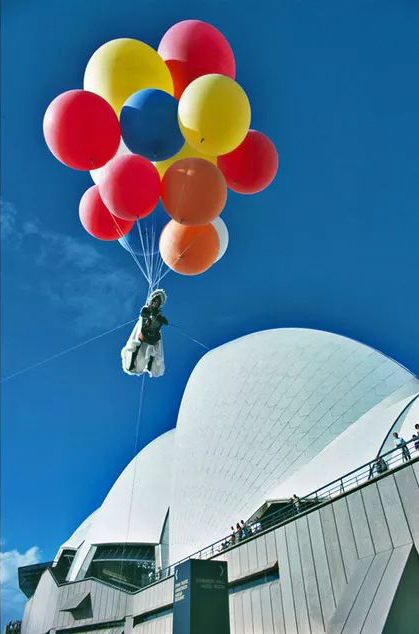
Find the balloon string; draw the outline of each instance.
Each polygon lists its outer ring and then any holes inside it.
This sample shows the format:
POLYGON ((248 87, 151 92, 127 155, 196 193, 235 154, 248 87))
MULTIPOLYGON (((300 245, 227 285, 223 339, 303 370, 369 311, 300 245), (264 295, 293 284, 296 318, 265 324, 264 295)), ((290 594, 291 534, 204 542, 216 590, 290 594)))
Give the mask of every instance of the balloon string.
POLYGON ((1 384, 22 374, 39 367, 53 360, 65 355, 70 352, 82 347, 111 333, 121 328, 138 320, 138 317, 137 317, 122 324, 82 342, 62 351, 55 354, 42 361, 36 363, 12 374, 0 380, 1 384))
POLYGON ((149 278, 146 272, 141 265, 134 253, 128 240, 125 235, 120 236, 124 244, 127 248, 138 267, 146 280, 149 284, 149 278))
POLYGON ((172 270, 169 267, 167 270, 163 275, 162 273, 164 265, 164 262, 159 253, 158 257, 159 259, 159 263, 155 284, 156 286, 160 284, 161 279, 168 273, 172 270))
MULTIPOLYGON (((147 272, 148 279, 150 279, 149 269, 148 264, 147 258, 143 248, 142 249, 142 254, 144 257, 145 268, 147 272)), ((136 228, 137 228, 138 236, 140 239, 141 242, 141 226, 140 221, 138 218, 135 222, 136 228)))
POLYGON ((152 286, 152 282, 154 273, 153 250, 153 242, 152 238, 153 230, 153 225, 154 221, 152 216, 152 220, 150 230, 146 232, 146 245, 147 255, 149 263, 150 273, 150 283, 152 286))
POLYGON ((124 243, 127 247, 138 267, 149 284, 150 284, 150 282, 149 278, 134 253, 129 242, 126 237, 122 232, 118 224, 114 215, 108 210, 120 236, 124 243))
POLYGON ((151 230, 150 245, 150 249, 152 265, 152 279, 153 291, 155 286, 155 279, 159 253, 157 244, 157 231, 156 224, 152 222, 151 230), (155 253, 157 247, 157 256, 155 253))
POLYGON ((161 280, 165 278, 163 277, 167 277, 165 276, 174 270, 169 267, 168 268, 164 274, 160 275, 159 279, 158 280, 159 285, 161 281, 161 280))
MULTIPOLYGON (((156 270, 155 277, 153 281, 153 287, 157 287, 160 281, 164 262, 161 256, 159 248, 157 250, 155 269, 156 270)), ((156 232, 154 232, 153 237, 153 243, 157 240, 157 236, 156 232)))
POLYGON ((157 286, 159 278, 160 254, 157 248, 157 255, 155 253, 157 246, 157 233, 156 229, 155 222, 152 222, 150 234, 147 232, 146 239, 147 249, 149 253, 150 261, 150 267, 151 275, 150 273, 151 283, 151 290, 154 290, 157 286))
POLYGON ((158 240, 157 235, 157 227, 153 224, 152 228, 151 239, 151 248, 153 268, 153 278, 152 282, 153 286, 153 290, 156 286, 156 280, 158 268, 159 260, 159 249, 157 241, 158 240))
POLYGON ((138 218, 137 223, 137 228, 139 235, 141 243, 142 249, 144 255, 147 272, 148 276, 148 281, 150 287, 151 285, 151 277, 149 264, 147 256, 144 245, 144 242, 140 225, 140 221, 138 218))
POLYGON ((159 237, 157 235, 157 228, 153 224, 152 233, 153 254, 154 262, 154 267, 153 288, 156 288, 159 282, 161 270, 161 263, 162 261, 159 248, 158 241, 159 237), (156 255, 154 257, 154 251, 156 251, 156 255))
POLYGON ((158 242, 159 237, 157 236, 157 232, 156 227, 153 226, 152 242, 153 246, 154 270, 153 287, 157 287, 159 279, 161 263, 161 259, 158 242), (157 253, 154 255, 154 251, 157 253))
POLYGON ((147 251, 150 262, 150 269, 151 273, 150 275, 151 281, 151 285, 153 285, 154 269, 154 217, 152 217, 151 222, 150 232, 147 231, 146 237, 146 241, 147 251))
POLYGON ((133 458, 134 462, 134 466, 132 484, 128 512, 128 516, 126 538, 123 548, 123 553, 120 566, 120 574, 122 577, 122 572, 124 553, 128 543, 131 521, 133 501, 135 484, 138 464, 139 460, 136 458, 137 454, 140 426, 142 415, 144 396, 145 373, 143 373, 142 377, 139 404, 138 408, 136 430, 134 448, 134 454, 133 458))

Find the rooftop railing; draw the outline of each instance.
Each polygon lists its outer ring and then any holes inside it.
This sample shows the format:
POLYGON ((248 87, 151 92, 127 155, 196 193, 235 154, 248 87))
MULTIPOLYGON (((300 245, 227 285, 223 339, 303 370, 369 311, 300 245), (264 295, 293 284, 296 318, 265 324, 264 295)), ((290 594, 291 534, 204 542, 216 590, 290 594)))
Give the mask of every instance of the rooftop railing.
POLYGON ((150 585, 174 574, 174 568, 185 561, 196 558, 203 559, 209 559, 225 552, 241 543, 261 533, 278 527, 294 519, 300 514, 313 509, 371 480, 387 473, 392 469, 419 457, 419 437, 408 440, 404 446, 400 446, 378 456, 354 470, 303 497, 291 499, 279 510, 266 517, 261 516, 258 520, 246 524, 243 528, 186 557, 166 568, 150 573, 149 578, 150 585))

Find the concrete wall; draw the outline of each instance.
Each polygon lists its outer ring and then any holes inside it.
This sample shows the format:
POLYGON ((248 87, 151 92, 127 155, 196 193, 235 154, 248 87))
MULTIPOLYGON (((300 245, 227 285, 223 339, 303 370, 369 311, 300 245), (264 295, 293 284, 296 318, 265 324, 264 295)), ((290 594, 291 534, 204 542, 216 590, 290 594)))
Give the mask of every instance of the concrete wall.
POLYGON ((172 615, 168 615, 160 618, 157 618, 151 621, 140 624, 135 627, 135 634, 172 634, 172 615))
POLYGON ((231 595, 231 634, 313 634, 324 632, 328 634, 364 634, 393 633, 414 634, 418 632, 419 614, 418 600, 412 600, 414 581, 419 588, 419 562, 417 552, 419 545, 419 463, 416 462, 367 485, 317 510, 307 514, 253 541, 238 547, 226 554, 229 564, 231 580, 248 575, 260 565, 274 559, 276 551, 281 580, 231 595), (255 562, 254 547, 261 557, 255 562), (396 595, 400 588, 398 602, 396 595))
POLYGON ((133 602, 132 607, 134 617, 135 616, 161 608, 172 604, 173 598, 173 577, 155 584, 134 595, 133 596, 133 602))
POLYGON ((25 612, 22 624, 22 633, 27 634, 44 634, 53 628, 58 629, 70 627, 88 625, 102 621, 110 621, 123 619, 132 612, 132 597, 124 592, 111 587, 105 584, 91 580, 65 584, 58 587, 49 570, 46 570, 41 579, 34 595, 28 603, 25 612), (73 597, 81 598, 90 592, 93 617, 88 619, 75 620, 69 611, 63 611, 62 608, 67 606, 73 597))
MULTIPOLYGON (((304 515, 275 530, 243 543, 215 558, 228 561, 229 582, 245 581, 279 566, 279 579, 235 592, 230 595, 231 634, 400 634, 418 634, 419 604, 417 597, 419 574, 419 460, 368 483, 340 498, 304 515)), ((169 613, 133 626, 131 619, 172 605, 173 578, 166 579, 131 596, 102 583, 90 580, 58 586, 48 570, 42 577, 34 597, 28 602, 22 627, 22 634, 45 634, 48 630, 117 620, 127 616, 125 634, 170 634, 173 619, 169 613), (60 611, 72 597, 88 592, 92 595, 93 618, 76 622, 69 612, 60 611)))

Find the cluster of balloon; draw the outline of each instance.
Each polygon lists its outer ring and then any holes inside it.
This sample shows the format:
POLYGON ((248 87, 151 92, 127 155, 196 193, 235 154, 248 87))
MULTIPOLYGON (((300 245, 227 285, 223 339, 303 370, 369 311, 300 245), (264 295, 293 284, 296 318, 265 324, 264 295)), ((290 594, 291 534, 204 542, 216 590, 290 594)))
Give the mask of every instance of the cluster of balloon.
POLYGON ((226 204, 228 187, 236 192, 251 194, 264 190, 274 178, 278 167, 278 156, 274 145, 267 136, 255 130, 249 130, 251 114, 249 101, 243 89, 235 80, 236 65, 232 49, 223 35, 213 26, 199 20, 185 20, 174 25, 164 35, 156 51, 143 42, 129 38, 111 40, 100 47, 89 60, 85 72, 83 89, 70 90, 55 98, 46 111, 43 124, 46 143, 54 156, 67 166, 80 170, 89 170, 95 185, 86 191, 80 202, 79 213, 81 222, 86 231, 100 240, 116 240, 133 255, 149 258, 158 252, 169 268, 187 276, 202 273, 223 256, 228 244, 228 231, 220 215, 226 204))

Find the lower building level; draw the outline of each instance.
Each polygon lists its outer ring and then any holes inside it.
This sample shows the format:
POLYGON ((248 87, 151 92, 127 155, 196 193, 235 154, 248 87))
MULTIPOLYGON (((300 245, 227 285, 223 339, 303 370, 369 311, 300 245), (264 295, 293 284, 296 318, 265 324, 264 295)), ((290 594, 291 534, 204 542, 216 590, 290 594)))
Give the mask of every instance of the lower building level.
MULTIPOLYGON (((419 460, 417 457, 327 500, 322 499, 281 524, 249 536, 212 557, 228 563, 231 634, 416 634, 419 630, 419 602, 416 597, 419 584, 419 460)), ((22 623, 22 634, 133 634, 172 634, 173 575, 134 592, 89 577, 79 581, 59 583, 48 566, 43 572, 34 594, 28 601, 22 623)))

